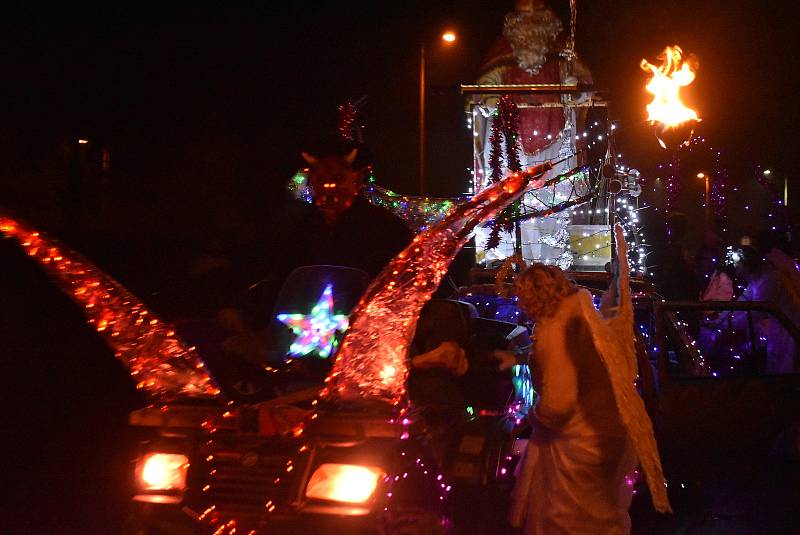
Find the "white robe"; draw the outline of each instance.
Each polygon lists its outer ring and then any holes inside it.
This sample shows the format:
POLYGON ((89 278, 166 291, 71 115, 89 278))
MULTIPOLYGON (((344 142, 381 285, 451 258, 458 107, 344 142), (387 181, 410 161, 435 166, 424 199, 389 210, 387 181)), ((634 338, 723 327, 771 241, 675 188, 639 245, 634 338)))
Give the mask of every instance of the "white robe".
MULTIPOLYGON (((514 489, 510 520, 515 526, 523 523, 525 535, 591 534, 624 534, 630 531, 629 509, 633 487, 628 476, 636 466, 636 455, 619 413, 607 370, 595 346, 586 310, 595 314, 589 293, 582 290, 564 299, 554 317, 540 321, 536 328, 532 372, 539 398, 531 414, 534 429, 514 489)), ((623 372, 632 384, 635 378, 635 362, 623 372)))

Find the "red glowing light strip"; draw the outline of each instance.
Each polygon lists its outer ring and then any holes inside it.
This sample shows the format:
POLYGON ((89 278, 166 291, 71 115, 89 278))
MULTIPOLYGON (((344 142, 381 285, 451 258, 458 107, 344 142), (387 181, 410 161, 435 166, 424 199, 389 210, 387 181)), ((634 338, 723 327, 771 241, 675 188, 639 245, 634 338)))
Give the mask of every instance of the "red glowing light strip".
POLYGON ((449 264, 466 241, 474 227, 492 216, 523 193, 532 181, 540 177, 553 166, 550 161, 522 172, 516 173, 482 191, 466 202, 454 208, 443 220, 416 236, 411 244, 394 258, 372 283, 351 315, 350 326, 344 339, 323 393, 326 397, 346 401, 378 401, 398 405, 405 401, 408 372, 406 352, 414 333, 420 309, 428 301, 447 271, 449 264))
POLYGON ((45 236, 19 221, 0 214, 0 234, 17 241, 29 256, 36 260, 59 287, 81 307, 88 321, 114 351, 116 356, 128 369, 138 388, 146 392, 151 401, 166 402, 185 397, 213 398, 220 394, 197 352, 182 341, 170 327, 118 282, 78 254, 51 238, 45 236))

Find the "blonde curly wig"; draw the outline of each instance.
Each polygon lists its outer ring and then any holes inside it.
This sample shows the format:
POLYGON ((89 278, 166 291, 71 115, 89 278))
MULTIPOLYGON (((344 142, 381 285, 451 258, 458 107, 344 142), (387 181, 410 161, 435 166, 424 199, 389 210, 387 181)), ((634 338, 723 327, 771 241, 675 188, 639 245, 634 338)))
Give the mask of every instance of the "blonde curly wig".
POLYGON ((559 305, 564 298, 574 293, 577 289, 573 283, 567 279, 562 270, 556 266, 534 263, 525 271, 517 277, 514 286, 514 292, 519 298, 520 307, 531 317, 536 320, 553 317, 559 305))

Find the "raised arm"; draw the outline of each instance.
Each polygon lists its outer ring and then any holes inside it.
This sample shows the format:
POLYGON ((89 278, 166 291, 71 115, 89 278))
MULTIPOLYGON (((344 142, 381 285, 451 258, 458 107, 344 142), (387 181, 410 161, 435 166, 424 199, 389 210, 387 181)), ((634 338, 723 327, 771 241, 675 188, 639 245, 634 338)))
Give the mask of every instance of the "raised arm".
POLYGON ((604 318, 609 319, 615 316, 619 313, 619 307, 628 305, 631 299, 630 290, 630 271, 627 254, 628 250, 623 228, 618 224, 614 228, 615 233, 617 258, 612 270, 612 279, 608 289, 604 295, 601 301, 600 311, 604 318))
POLYGON ((620 224, 616 224, 614 230, 615 230, 618 271, 616 279, 616 287, 618 298, 618 304, 624 306, 625 302, 630 302, 631 298, 630 283, 630 268, 628 262, 628 246, 624 236, 624 232, 623 228, 620 224))

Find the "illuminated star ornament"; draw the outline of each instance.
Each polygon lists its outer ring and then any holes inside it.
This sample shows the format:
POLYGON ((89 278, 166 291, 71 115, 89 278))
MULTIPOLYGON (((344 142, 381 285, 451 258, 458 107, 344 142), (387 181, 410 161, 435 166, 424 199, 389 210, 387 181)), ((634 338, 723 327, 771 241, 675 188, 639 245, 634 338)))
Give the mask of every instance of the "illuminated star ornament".
POLYGON ((341 314, 333 314, 333 291, 332 284, 327 284, 320 298, 309 314, 278 314, 277 319, 289 327, 297 337, 291 345, 289 351, 292 356, 302 356, 316 351, 319 357, 326 358, 331 355, 334 345, 336 332, 345 330, 348 325, 348 316, 341 314))

